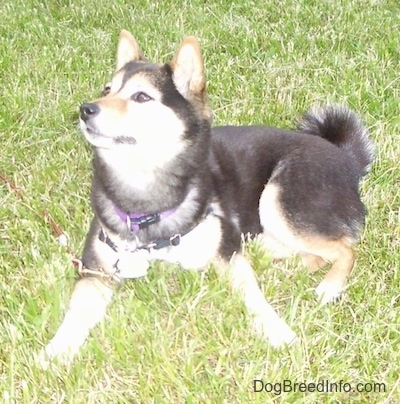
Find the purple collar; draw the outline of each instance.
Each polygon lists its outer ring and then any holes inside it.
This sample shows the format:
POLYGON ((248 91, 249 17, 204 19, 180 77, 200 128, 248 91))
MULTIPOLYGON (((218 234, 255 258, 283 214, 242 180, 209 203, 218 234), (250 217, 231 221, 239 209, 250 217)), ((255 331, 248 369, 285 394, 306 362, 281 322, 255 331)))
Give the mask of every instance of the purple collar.
POLYGON ((176 208, 168 210, 163 212, 151 214, 137 213, 127 213, 121 210, 114 204, 114 208, 117 214, 127 225, 131 232, 135 233, 142 229, 144 229, 148 227, 152 224, 158 223, 161 220, 169 216, 175 212, 176 208))

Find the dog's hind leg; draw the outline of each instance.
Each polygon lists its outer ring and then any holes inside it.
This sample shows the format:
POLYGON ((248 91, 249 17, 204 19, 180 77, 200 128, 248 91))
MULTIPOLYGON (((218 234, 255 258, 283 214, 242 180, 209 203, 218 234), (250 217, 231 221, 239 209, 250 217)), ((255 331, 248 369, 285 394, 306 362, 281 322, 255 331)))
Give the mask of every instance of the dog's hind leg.
POLYGON ((113 292, 112 288, 94 277, 81 278, 77 283, 73 291, 68 310, 61 325, 53 338, 40 354, 39 359, 41 366, 45 368, 53 358, 63 363, 69 363, 84 343, 90 331, 105 315, 106 309, 111 300, 113 292))
MULTIPOLYGON (((354 265, 354 254, 351 247, 352 241, 349 237, 345 237, 335 240, 330 239, 328 236, 308 234, 306 230, 300 231, 295 231, 283 213, 279 203, 279 187, 274 184, 268 184, 261 195, 259 209, 261 223, 264 229, 264 238, 276 240, 276 245, 282 244, 288 256, 290 252, 300 255, 304 264, 313 272, 321 268, 327 264, 331 264, 331 267, 324 279, 317 288, 316 292, 322 303, 326 303, 337 300, 345 286, 348 277, 354 265)), ((270 250, 274 256, 278 255, 279 258, 283 252, 273 248, 270 250)), ((268 249, 271 243, 264 243, 268 249)))
POLYGON ((267 339, 272 346, 277 347, 292 343, 295 339, 296 335, 286 323, 281 319, 273 308, 266 300, 259 286, 253 270, 251 266, 244 256, 240 254, 235 254, 229 263, 220 260, 216 265, 217 271, 222 275, 227 276, 234 291, 239 293, 243 299, 246 308, 248 312, 252 317, 253 324, 256 331, 261 337, 267 339))
POLYGON ((346 284, 348 276, 350 275, 354 265, 355 257, 351 247, 351 242, 345 238, 338 240, 313 240, 312 242, 308 241, 305 247, 307 251, 320 257, 328 263, 331 263, 331 267, 320 284, 316 289, 316 292, 322 303, 326 303, 338 300, 346 284))
POLYGON ((307 267, 309 269, 310 273, 313 273, 321 269, 327 265, 327 263, 324 259, 319 256, 311 254, 305 253, 300 253, 301 258, 303 265, 307 267))

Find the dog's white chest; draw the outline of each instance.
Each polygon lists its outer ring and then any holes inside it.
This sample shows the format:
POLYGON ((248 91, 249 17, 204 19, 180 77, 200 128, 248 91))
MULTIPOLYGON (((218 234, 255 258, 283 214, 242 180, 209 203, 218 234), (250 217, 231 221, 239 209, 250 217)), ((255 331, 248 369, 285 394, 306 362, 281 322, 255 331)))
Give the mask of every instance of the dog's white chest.
POLYGON ((149 266, 149 252, 145 250, 139 250, 134 252, 124 251, 119 253, 119 257, 117 262, 115 265, 122 279, 130 279, 142 277, 147 275, 147 271, 149 266))

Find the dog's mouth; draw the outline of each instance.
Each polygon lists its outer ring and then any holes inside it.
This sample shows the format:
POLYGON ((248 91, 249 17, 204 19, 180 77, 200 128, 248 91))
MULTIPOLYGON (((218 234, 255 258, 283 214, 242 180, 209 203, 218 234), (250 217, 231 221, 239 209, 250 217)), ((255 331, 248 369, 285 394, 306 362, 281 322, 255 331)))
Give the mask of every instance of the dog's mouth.
POLYGON ((136 139, 132 137, 126 136, 119 136, 115 138, 114 137, 114 142, 120 144, 128 144, 132 145, 136 144, 136 139))
POLYGON ((115 145, 134 145, 137 143, 135 138, 128 136, 123 135, 119 136, 109 136, 105 134, 100 131, 95 127, 86 122, 81 119, 80 124, 81 129, 87 141, 96 147, 105 148, 110 148, 115 145))

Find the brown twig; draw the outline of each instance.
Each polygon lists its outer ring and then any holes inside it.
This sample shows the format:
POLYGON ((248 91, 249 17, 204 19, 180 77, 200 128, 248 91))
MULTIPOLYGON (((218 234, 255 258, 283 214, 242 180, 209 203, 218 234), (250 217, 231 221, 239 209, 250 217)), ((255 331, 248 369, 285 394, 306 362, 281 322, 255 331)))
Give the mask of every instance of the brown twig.
POLYGON ((20 198, 23 198, 23 195, 21 191, 10 181, 2 174, 0 172, 0 177, 11 189, 17 193, 20 198))

